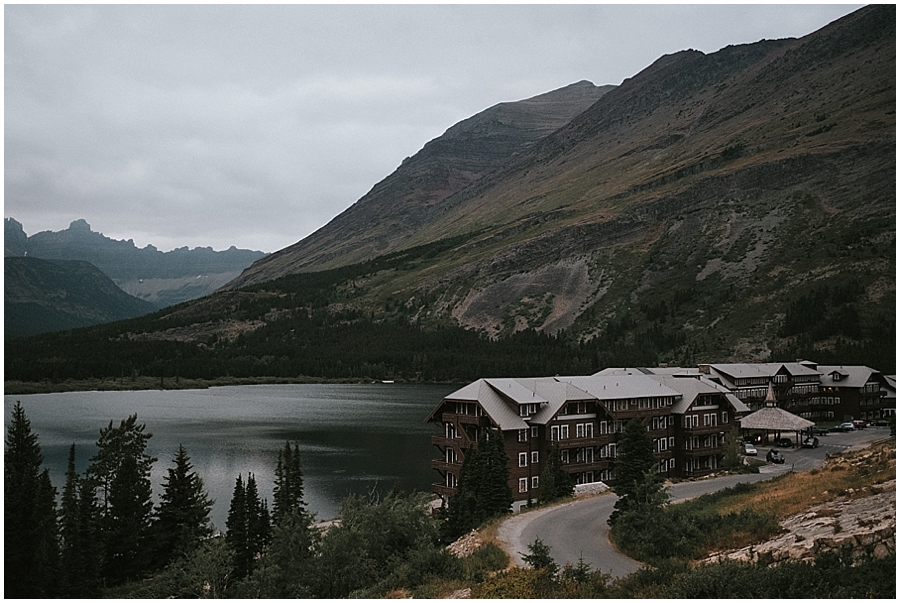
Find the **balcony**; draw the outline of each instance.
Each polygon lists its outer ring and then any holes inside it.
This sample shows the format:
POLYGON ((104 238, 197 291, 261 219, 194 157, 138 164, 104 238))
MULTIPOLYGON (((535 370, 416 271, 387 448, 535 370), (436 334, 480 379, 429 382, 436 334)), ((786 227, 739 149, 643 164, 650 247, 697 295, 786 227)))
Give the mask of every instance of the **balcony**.
POLYGON ((458 462, 454 463, 449 462, 444 459, 432 459, 431 464, 432 469, 436 470, 443 473, 452 472, 458 475, 459 471, 461 467, 461 463, 458 462))
POLYGON ((605 434, 603 435, 596 435, 592 437, 570 437, 551 441, 552 444, 557 444, 561 448, 573 448, 591 446, 601 446, 616 442, 615 434, 605 434))
POLYGON ((448 447, 458 447, 459 449, 464 450, 471 448, 474 444, 471 440, 462 437, 458 438, 449 438, 443 435, 431 435, 431 443, 443 450, 448 447))
POLYGON ((455 492, 455 488, 448 487, 444 484, 440 483, 432 483, 431 488, 432 492, 439 495, 443 497, 452 496, 455 492))
POLYGON ((442 421, 446 423, 453 423, 474 425, 480 427, 490 427, 491 423, 489 417, 451 413, 442 413, 442 421))
POLYGON ((720 424, 708 426, 699 425, 694 427, 686 427, 682 430, 685 437, 692 436, 692 435, 696 436, 729 431, 733 425, 732 423, 723 423, 725 424, 720 424))
POLYGON ((713 455, 720 455, 725 453, 725 445, 716 445, 714 446, 704 447, 702 446, 683 450, 683 452, 686 456, 693 457, 697 457, 713 455))

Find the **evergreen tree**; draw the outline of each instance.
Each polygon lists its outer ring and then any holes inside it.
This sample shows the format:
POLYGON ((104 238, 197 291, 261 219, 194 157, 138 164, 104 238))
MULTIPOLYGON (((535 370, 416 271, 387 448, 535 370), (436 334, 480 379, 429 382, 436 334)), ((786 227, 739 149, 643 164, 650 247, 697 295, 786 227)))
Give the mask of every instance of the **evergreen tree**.
MULTIPOLYGON (((653 453, 653 444, 646 429, 639 418, 633 418, 625 424, 622 437, 618 444, 618 456, 615 464, 616 478, 614 491, 619 497, 608 522, 612 526, 620 515, 637 505, 637 493, 640 488, 642 497, 651 496, 647 491, 646 474, 655 469, 657 461, 653 453)), ((657 490, 661 490, 661 484, 657 483, 654 476, 653 481, 656 485, 657 490)))
POLYGON ((81 538, 79 526, 79 491, 80 479, 75 469, 75 443, 70 448, 67 464, 66 479, 61 502, 60 513, 60 539, 61 543, 60 584, 60 592, 66 596, 71 596, 72 584, 79 580, 81 557, 81 538))
POLYGON ((559 448, 557 444, 553 444, 549 452, 549 457, 545 464, 540 477, 539 488, 539 503, 545 503, 569 496, 574 493, 574 485, 572 480, 568 473, 563 470, 561 461, 559 448))
POLYGON ((121 583, 141 576, 149 569, 151 556, 152 488, 149 475, 156 459, 145 453, 147 442, 152 434, 144 433, 145 425, 137 423, 137 415, 132 415, 115 428, 111 421, 108 427, 100 430, 100 437, 97 442, 98 452, 92 459, 87 472, 99 495, 100 523, 103 545, 102 576, 111 584, 121 583))
POLYGON ((254 569, 256 557, 260 554, 268 543, 270 536, 270 519, 266 501, 260 500, 254 476, 250 473, 245 486, 240 474, 237 479, 226 523, 227 529, 226 540, 234 553, 235 577, 239 579, 249 575, 254 569))
POLYGON ((235 569, 235 577, 239 579, 249 573, 252 558, 249 554, 248 539, 246 494, 241 474, 236 479, 226 523, 226 541, 232 550, 235 569))
POLYGON ((99 593, 101 582, 101 570, 103 561, 99 510, 97 502, 95 488, 90 480, 82 478, 79 484, 78 511, 78 573, 69 577, 69 596, 81 598, 92 597, 99 593))
POLYGON ((44 598, 54 596, 58 567, 57 519, 55 502, 56 492, 50 481, 48 469, 42 470, 43 458, 37 435, 31 431, 31 426, 20 403, 16 402, 7 436, 4 463, 4 548, 5 563, 4 596, 10 598, 44 598))
POLYGON ((483 463, 483 469, 484 480, 482 484, 483 494, 478 497, 483 510, 483 514, 487 518, 508 513, 512 509, 513 497, 509 484, 510 473, 508 460, 503 441, 503 434, 500 430, 488 429, 485 433, 485 453, 483 463))
POLYGON ((730 470, 734 470, 742 467, 742 461, 740 435, 738 428, 734 428, 726 432, 724 440, 725 450, 723 457, 723 468, 730 470))
POLYGON ((247 481, 245 498, 247 507, 248 544, 254 556, 262 552, 270 540, 271 522, 267 501, 260 499, 254 475, 250 473, 247 481))
POLYGON ((503 443, 503 434, 498 430, 485 430, 480 436, 476 447, 469 449, 465 454, 461 468, 459 481, 456 492, 450 499, 445 512, 446 520, 443 529, 446 538, 453 539, 476 527, 488 519, 509 512, 513 501, 512 493, 509 487, 509 475, 508 460, 503 443))
POLYGON ((283 450, 279 451, 275 474, 276 478, 273 493, 273 506, 272 517, 273 523, 277 524, 285 517, 292 514, 296 510, 301 510, 305 508, 303 480, 299 449, 295 443, 293 449, 288 441, 283 450))
POLYGON ((181 444, 174 458, 174 466, 168 469, 164 482, 160 505, 156 511, 156 524, 158 552, 157 561, 160 567, 167 565, 171 561, 188 553, 199 544, 201 540, 212 534, 209 518, 212 502, 207 496, 202 479, 193 469, 192 465, 185 449, 181 444))

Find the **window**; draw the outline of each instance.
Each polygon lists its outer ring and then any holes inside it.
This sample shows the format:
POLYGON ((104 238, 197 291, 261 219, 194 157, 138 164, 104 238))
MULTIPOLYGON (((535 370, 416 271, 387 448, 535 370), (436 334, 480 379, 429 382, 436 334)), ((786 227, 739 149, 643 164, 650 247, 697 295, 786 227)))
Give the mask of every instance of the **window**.
POLYGON ((609 457, 612 458, 617 458, 617 451, 616 444, 614 443, 609 445, 609 457))
POLYGON ((722 424, 726 424, 729 422, 728 413, 724 411, 721 414, 721 420, 722 424))
POLYGON ((589 423, 585 424, 585 437, 589 438, 593 438, 594 436, 594 424, 592 423, 589 423))
POLYGON ((528 478, 520 478, 518 481, 518 490, 520 493, 524 493, 528 491, 528 478))
POLYGON ((518 442, 527 442, 528 436, 528 430, 526 429, 520 429, 522 430, 518 430, 518 442))
POLYGON ((560 450, 560 459, 562 463, 568 463, 569 461, 569 450, 567 449, 562 449, 564 450, 560 450))
POLYGON ((446 474, 445 482, 446 486, 450 488, 455 488, 457 484, 456 476, 450 472, 446 474))
POLYGON ((551 441, 559 441, 560 437, 560 431, 559 426, 551 426, 551 441))
POLYGON ((524 452, 520 453, 519 453, 518 457, 519 467, 526 467, 528 463, 528 453, 524 452))
POLYGON ((539 486, 539 476, 535 476, 531 478, 531 485, 532 489, 537 489, 539 486))
POLYGON ((608 432, 608 425, 607 421, 601 421, 599 425, 601 435, 606 435, 608 432))
POLYGON ((531 436, 534 440, 535 439, 539 437, 538 427, 536 426, 532 426, 531 429, 531 436))
POLYGON ((531 463, 534 464, 538 464, 539 460, 539 452, 537 451, 532 451, 531 454, 531 463))
POLYGON ((579 422, 576 426, 576 438, 584 438, 585 436, 585 424, 579 422))

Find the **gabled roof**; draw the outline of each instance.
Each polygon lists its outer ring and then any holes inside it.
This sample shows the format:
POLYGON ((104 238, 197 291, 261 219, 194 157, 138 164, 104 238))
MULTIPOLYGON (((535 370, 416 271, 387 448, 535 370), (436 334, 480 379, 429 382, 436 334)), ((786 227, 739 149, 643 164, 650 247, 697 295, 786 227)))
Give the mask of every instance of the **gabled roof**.
POLYGON ((719 394, 724 396, 736 413, 748 413, 750 409, 725 387, 704 377, 699 377, 668 375, 654 375, 650 378, 659 381, 667 387, 682 394, 682 398, 672 405, 671 413, 684 414, 701 394, 719 394))
POLYGON ((612 375, 599 373, 594 375, 585 377, 557 377, 558 380, 567 382, 600 400, 612 400, 661 396, 681 396, 678 392, 668 388, 661 383, 642 373, 612 375))
POLYGON ((535 379, 520 379, 504 378, 502 379, 485 379, 486 382, 499 393, 518 404, 535 403, 547 403, 548 400, 537 395, 534 389, 534 383, 535 379))
POLYGON ((792 362, 794 363, 742 363, 712 364, 709 366, 719 373, 732 379, 763 377, 772 377, 777 374, 783 369, 792 376, 811 375, 818 375, 823 371, 814 369, 802 363, 792 362))
POLYGON ((819 370, 822 374, 821 384, 825 386, 856 387, 860 388, 864 387, 867 382, 872 381, 874 376, 876 381, 879 372, 865 366, 832 366, 820 365, 819 370), (843 377, 838 381, 833 381, 831 375, 836 372, 843 377))
POLYGON ((429 416, 426 422, 432 421, 443 403, 447 401, 473 402, 479 404, 490 420, 502 430, 511 430, 526 429, 528 425, 502 396, 484 379, 479 379, 446 396, 429 416))
POLYGON ((536 380, 535 385, 537 392, 548 399, 548 403, 540 408, 538 412, 530 418, 529 424, 545 425, 555 417, 566 403, 571 402, 596 400, 595 397, 567 382, 559 380, 555 379, 536 380))

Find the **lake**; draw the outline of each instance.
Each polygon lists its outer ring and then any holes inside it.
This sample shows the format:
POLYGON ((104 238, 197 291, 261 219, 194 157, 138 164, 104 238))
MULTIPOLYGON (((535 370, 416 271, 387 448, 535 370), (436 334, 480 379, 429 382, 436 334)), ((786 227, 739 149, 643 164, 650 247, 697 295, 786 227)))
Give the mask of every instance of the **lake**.
POLYGON ((113 420, 114 427, 134 412, 152 435, 147 452, 157 458, 151 477, 157 498, 179 444, 183 444, 215 505, 210 516, 216 528, 223 531, 236 476, 254 473, 261 495, 271 503, 277 454, 287 441, 296 442, 300 448, 307 506, 321 521, 337 517, 342 499, 351 494, 364 494, 375 488, 385 491, 396 485, 405 490, 427 491, 438 476, 429 466, 436 454, 429 437, 439 430, 423 422, 444 396, 458 388, 448 385, 367 384, 264 385, 219 387, 202 390, 111 392, 73 392, 5 397, 5 435, 15 402, 20 400, 39 442, 55 488, 62 493, 69 447, 76 443, 76 469, 82 474, 95 452, 99 431, 113 420))

